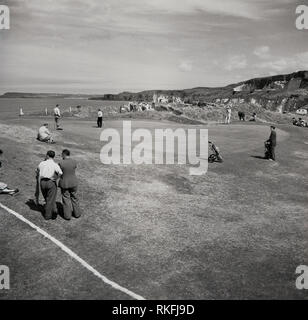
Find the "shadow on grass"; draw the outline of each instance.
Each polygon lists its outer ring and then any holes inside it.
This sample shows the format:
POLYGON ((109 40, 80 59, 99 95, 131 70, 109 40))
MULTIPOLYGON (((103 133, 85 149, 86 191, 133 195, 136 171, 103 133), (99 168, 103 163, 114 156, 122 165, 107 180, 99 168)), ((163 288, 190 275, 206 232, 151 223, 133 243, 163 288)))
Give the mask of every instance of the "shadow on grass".
POLYGON ((265 157, 263 156, 256 156, 252 155, 251 157, 253 158, 265 160, 269 160, 265 157))
POLYGON ((43 216, 44 210, 44 206, 40 204, 36 204, 36 202, 32 199, 28 199, 30 200, 27 200, 25 204, 33 211, 35 211, 40 212, 43 216))
MULTIPOLYGON (((37 203, 33 200, 35 199, 28 199, 25 204, 33 211, 40 212, 43 218, 45 213, 44 206, 40 204, 35 204, 37 203)), ((53 219, 56 219, 58 215, 63 219, 65 219, 64 216, 63 206, 61 202, 56 202, 56 204, 57 214, 54 213, 53 215, 53 219)))

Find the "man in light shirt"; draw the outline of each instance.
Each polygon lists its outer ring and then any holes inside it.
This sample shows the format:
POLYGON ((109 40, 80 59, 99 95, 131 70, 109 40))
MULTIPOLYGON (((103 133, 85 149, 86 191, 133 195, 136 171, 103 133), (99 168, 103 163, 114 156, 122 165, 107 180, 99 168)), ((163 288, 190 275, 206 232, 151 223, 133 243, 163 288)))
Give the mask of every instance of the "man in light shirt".
POLYGON ((98 109, 97 120, 97 124, 98 128, 102 128, 103 116, 103 112, 100 110, 102 109, 98 109))
POLYGON ((59 122, 59 118, 60 120, 61 115, 58 103, 54 109, 54 113, 55 121, 56 129, 58 129, 60 127, 59 122))
POLYGON ((38 135, 37 139, 40 141, 50 143, 54 143, 52 136, 48 128, 48 124, 46 122, 44 125, 39 128, 38 135))
POLYGON ((55 161, 54 163, 55 151, 49 150, 46 155, 45 160, 40 163, 37 169, 37 175, 38 183, 40 187, 41 191, 46 203, 45 208, 45 214, 44 216, 46 220, 48 220, 56 217, 57 211, 56 207, 57 185, 57 179, 62 175, 62 171, 59 165, 55 161), (55 214, 53 217, 53 213, 55 214))
POLYGON ((226 113, 225 123, 228 124, 230 124, 231 119, 231 115, 232 111, 230 106, 227 106, 226 113))

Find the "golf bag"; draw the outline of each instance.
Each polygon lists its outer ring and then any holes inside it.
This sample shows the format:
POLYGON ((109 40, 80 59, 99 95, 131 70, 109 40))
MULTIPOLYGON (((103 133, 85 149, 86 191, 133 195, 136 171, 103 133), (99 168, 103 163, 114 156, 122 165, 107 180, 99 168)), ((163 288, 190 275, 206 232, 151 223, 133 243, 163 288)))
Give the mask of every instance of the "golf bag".
POLYGON ((222 156, 220 155, 220 151, 219 149, 213 142, 209 141, 209 148, 211 153, 208 158, 208 162, 210 163, 217 162, 223 162, 222 156))

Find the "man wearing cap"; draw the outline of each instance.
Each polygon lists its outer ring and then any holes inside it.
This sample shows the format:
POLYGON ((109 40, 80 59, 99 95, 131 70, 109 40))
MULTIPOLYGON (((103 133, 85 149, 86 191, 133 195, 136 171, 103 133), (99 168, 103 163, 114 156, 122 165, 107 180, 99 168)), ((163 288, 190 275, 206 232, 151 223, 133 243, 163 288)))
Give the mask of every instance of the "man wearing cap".
POLYGON ((46 203, 45 206, 45 213, 44 218, 47 220, 54 218, 53 213, 56 215, 57 213, 56 203, 57 189, 57 181, 58 177, 62 175, 62 171, 58 164, 54 162, 55 152, 51 150, 47 151, 45 160, 40 163, 37 169, 37 177, 41 191, 46 203))

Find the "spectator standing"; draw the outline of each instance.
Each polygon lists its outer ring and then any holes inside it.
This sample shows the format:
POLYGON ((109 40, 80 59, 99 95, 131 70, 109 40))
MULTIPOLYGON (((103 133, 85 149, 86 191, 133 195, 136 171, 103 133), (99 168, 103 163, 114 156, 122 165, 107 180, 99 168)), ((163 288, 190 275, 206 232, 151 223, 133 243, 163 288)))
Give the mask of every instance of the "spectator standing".
POLYGON ((62 171, 58 164, 54 160, 55 152, 51 150, 47 151, 45 160, 40 163, 37 169, 37 177, 40 188, 41 191, 46 203, 45 206, 45 210, 44 219, 48 220, 56 217, 57 213, 56 201, 57 191, 57 181, 58 177, 62 175, 62 171))
POLYGON ((100 108, 99 110, 98 108, 97 120, 97 124, 98 128, 102 128, 103 118, 103 113, 100 108))
POLYGON ((75 160, 70 158, 70 151, 66 149, 62 151, 62 161, 60 161, 59 165, 63 173, 61 177, 59 182, 59 186, 61 189, 64 217, 67 221, 71 219, 72 215, 76 218, 78 218, 81 216, 81 212, 77 195, 78 181, 76 176, 76 172, 77 164, 75 160))

